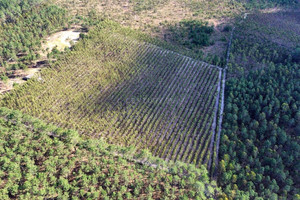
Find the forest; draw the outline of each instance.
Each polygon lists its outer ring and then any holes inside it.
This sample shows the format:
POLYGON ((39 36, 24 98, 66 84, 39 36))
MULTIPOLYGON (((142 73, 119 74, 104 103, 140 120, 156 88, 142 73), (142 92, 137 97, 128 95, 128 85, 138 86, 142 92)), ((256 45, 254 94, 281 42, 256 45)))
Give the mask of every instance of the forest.
POLYGON ((82 137, 75 131, 60 128, 14 110, 10 110, 6 108, 0 108, 0 140, 1 144, 0 151, 0 182, 0 199, 42 199, 46 198, 57 199, 105 199, 134 199, 138 198, 153 199, 203 199, 216 198, 222 194, 220 188, 216 187, 216 182, 210 182, 207 171, 204 167, 198 168, 194 166, 179 162, 173 163, 151 156, 148 151, 136 152, 134 147, 123 148, 119 146, 108 145, 104 140, 89 139, 82 137))
POLYGON ((220 146, 220 153, 222 156, 220 163, 220 174, 219 181, 224 188, 226 193, 231 193, 231 190, 240 190, 240 195, 246 195, 252 198, 260 197, 263 199, 272 199, 283 198, 292 199, 295 195, 299 194, 300 172, 300 147, 299 143, 300 123, 299 101, 300 97, 300 87, 299 83, 300 73, 299 65, 293 63, 285 65, 271 65, 266 69, 262 70, 252 71, 246 78, 233 78, 228 81, 226 92, 225 118, 223 126, 222 143, 220 146))
POLYGON ((224 119, 220 149, 221 158, 218 181, 226 194, 238 199, 245 197, 252 199, 299 199, 300 174, 300 143, 299 138, 300 128, 299 113, 300 99, 300 73, 298 51, 298 47, 300 43, 299 30, 299 11, 291 12, 281 11, 283 12, 269 14, 261 13, 247 16, 247 20, 237 23, 233 38, 228 67, 228 79, 226 83, 224 119))
POLYGON ((192 0, 114 0, 110 1, 84 0, 0 0, 0 91, 0 162, 0 199, 155 199, 282 200, 300 200, 300 16, 299 0, 214 0, 210 1, 192 0), (76 31, 80 37, 63 50, 43 48, 47 38, 63 31, 76 31), (24 79, 19 83, 9 82, 20 73, 37 67, 37 63, 47 63, 31 77, 24 79), (8 83, 12 85, 11 89, 3 92, 2 87, 8 83))
POLYGON ((6 71, 26 68, 33 61, 40 57, 39 52, 41 45, 41 40, 52 32, 63 27, 67 26, 68 18, 65 10, 53 5, 48 5, 44 2, 39 0, 26 0, 22 1, 16 0, 0 0, 0 26, 1 24, 0 35, 1 39, 0 44, 0 64, 2 73, 5 75, 6 71))

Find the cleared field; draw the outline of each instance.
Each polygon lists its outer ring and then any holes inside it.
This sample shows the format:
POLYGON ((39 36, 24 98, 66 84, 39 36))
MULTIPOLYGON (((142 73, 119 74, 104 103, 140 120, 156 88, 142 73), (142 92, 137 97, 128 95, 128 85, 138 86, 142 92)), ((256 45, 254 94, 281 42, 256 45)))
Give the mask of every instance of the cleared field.
POLYGON ((167 50, 152 44, 144 42, 148 40, 128 29, 121 28, 108 22, 104 22, 95 29, 91 31, 85 39, 78 42, 73 51, 61 58, 52 67, 41 72, 42 81, 31 80, 23 86, 4 96, 0 104, 10 108, 14 108, 61 126, 78 130, 82 133, 98 137, 104 137, 111 143, 150 149, 152 153, 165 159, 179 160, 197 164, 207 164, 211 158, 214 143, 222 69, 191 58, 174 51, 167 50))

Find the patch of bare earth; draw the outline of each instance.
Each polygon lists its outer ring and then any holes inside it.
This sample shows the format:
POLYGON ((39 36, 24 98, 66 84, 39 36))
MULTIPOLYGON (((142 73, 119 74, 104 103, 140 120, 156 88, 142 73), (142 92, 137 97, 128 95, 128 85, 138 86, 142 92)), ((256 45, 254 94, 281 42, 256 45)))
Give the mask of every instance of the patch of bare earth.
POLYGON ((71 30, 60 31, 53 34, 46 38, 45 42, 42 45, 42 51, 40 51, 40 56, 41 54, 42 59, 46 59, 47 53, 51 52, 52 49, 56 47, 59 51, 63 51, 66 47, 68 48, 72 47, 71 46, 73 42, 74 44, 78 41, 80 33, 81 33, 79 29, 69 29, 71 30))
POLYGON ((13 89, 14 85, 17 84, 22 84, 26 82, 26 81, 22 79, 25 77, 31 77, 39 71, 41 70, 38 68, 30 68, 26 70, 15 70, 13 74, 9 76, 9 79, 5 81, 0 81, 0 93, 4 93, 8 92, 13 89))

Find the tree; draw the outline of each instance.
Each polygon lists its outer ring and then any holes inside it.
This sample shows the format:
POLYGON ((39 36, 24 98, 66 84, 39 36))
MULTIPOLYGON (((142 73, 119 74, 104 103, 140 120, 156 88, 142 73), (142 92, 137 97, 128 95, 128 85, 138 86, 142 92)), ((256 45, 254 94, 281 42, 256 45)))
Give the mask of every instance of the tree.
POLYGON ((300 47, 297 47, 292 54, 292 58, 294 62, 298 62, 299 64, 300 60, 300 47))

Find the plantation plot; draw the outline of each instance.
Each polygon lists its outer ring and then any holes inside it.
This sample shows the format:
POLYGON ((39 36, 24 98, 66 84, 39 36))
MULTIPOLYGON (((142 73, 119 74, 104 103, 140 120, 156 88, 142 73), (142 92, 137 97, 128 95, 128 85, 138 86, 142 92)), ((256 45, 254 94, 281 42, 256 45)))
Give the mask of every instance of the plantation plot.
POLYGON ((154 154, 166 159, 183 161, 198 164, 208 164, 211 160, 214 141, 216 118, 219 98, 221 77, 222 73, 221 69, 180 54, 142 41, 127 29, 106 27, 104 25, 90 32, 88 38, 80 41, 72 52, 60 59, 52 68, 42 71, 43 82, 32 80, 4 97, 1 104, 11 108, 14 108, 49 121, 58 125, 78 130, 82 133, 96 137, 103 137, 112 143, 124 145, 134 145, 139 148, 148 148, 154 154))

